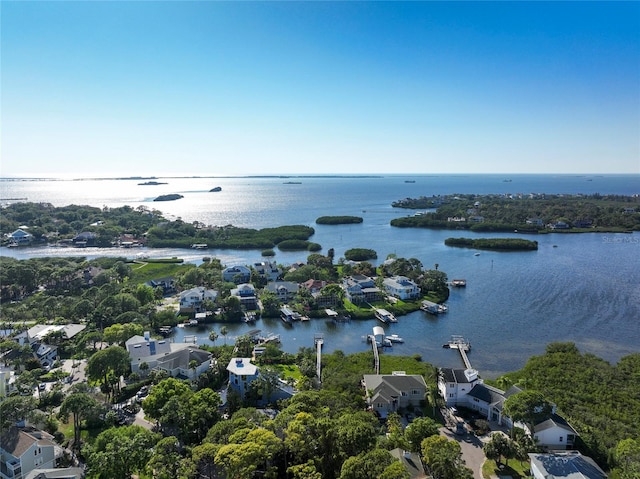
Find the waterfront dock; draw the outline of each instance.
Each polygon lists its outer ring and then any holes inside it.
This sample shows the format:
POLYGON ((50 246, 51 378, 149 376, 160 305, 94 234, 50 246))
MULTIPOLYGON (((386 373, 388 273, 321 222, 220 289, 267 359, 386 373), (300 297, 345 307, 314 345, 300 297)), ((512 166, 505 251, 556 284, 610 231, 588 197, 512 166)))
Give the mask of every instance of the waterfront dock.
POLYGON ((453 335, 448 343, 443 346, 450 349, 457 349, 460 354, 466 369, 473 369, 467 355, 467 352, 471 350, 471 346, 470 342, 461 336, 457 335, 453 335))

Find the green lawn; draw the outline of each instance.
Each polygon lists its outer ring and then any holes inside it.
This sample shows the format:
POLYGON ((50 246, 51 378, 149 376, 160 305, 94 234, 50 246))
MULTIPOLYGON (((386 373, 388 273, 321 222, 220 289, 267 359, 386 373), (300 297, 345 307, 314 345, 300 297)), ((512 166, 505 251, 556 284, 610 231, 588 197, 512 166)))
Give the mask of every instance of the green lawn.
POLYGON ((529 473, 530 469, 529 462, 521 462, 514 460, 510 460, 508 466, 503 465, 502 469, 499 469, 495 461, 491 460, 486 460, 482 468, 482 474, 484 479, 490 479, 491 475, 500 476, 510 476, 514 479, 525 479, 531 477, 529 473))
POLYGON ((192 264, 162 263, 135 263, 131 265, 132 272, 130 281, 137 284, 144 283, 150 280, 173 276, 179 271, 183 271, 196 266, 192 264))

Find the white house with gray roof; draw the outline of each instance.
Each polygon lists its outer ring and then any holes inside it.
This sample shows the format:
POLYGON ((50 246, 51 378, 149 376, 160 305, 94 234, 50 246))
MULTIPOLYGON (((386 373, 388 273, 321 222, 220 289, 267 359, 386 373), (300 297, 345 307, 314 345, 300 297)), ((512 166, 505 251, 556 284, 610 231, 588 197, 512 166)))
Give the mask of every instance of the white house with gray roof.
POLYGON ((410 279, 404 276, 395 276, 388 278, 383 279, 383 287, 386 292, 391 295, 402 300, 408 300, 418 298, 420 295, 420 289, 418 285, 410 279))

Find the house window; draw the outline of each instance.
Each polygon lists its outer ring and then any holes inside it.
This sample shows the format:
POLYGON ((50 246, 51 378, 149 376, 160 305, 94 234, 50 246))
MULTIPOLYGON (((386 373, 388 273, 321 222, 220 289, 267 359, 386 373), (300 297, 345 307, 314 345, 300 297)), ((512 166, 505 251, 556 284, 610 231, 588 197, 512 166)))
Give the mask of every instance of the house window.
POLYGON ((452 383, 450 384, 449 385, 450 388, 454 388, 455 386, 456 385, 452 383))
POLYGON ((450 395, 449 393, 449 397, 452 398, 454 397, 454 394, 451 393, 450 395))
POLYGON ((563 442, 563 438, 561 435, 559 438, 559 442, 562 443, 563 442))
POLYGON ((418 395, 420 394, 419 391, 414 389, 413 391, 412 389, 412 395, 418 395))
POLYGON ((404 391, 400 394, 404 397, 408 396, 406 395, 408 394, 404 391))
POLYGON ((475 398, 474 399, 473 398, 474 402, 479 403, 479 399, 475 398))

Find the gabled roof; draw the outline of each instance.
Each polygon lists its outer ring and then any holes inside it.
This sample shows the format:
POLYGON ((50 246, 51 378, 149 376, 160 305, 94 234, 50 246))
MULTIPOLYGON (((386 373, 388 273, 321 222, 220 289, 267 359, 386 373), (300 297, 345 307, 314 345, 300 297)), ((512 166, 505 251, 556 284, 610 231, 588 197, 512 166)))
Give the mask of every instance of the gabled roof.
POLYGON ((55 445, 49 438, 50 435, 41 431, 34 431, 35 435, 31 432, 26 431, 17 427, 13 426, 0 438, 0 447, 7 453, 17 458, 19 458, 35 443, 41 446, 48 446, 55 447, 55 445))
POLYGON ((183 369, 188 369, 191 361, 195 360, 199 366, 203 363, 210 360, 212 355, 209 352, 195 348, 189 348, 172 352, 158 359, 158 367, 168 370, 183 369))
POLYGON ((573 434, 578 434, 569 423, 565 419, 560 416, 556 414, 552 414, 549 418, 539 423, 534 426, 534 432, 539 432, 556 427, 568 431, 573 434))
POLYGON ((397 448, 388 452, 401 462, 409 474, 411 479, 422 479, 428 477, 425 473, 423 465, 418 454, 412 453, 399 448, 397 448))
POLYGON ((421 375, 392 374, 390 375, 364 375, 364 379, 365 387, 373 392, 371 400, 375 402, 382 399, 386 402, 390 402, 394 399, 400 397, 402 393, 414 389, 426 389, 426 383, 424 379, 421 375))
POLYGON ((578 451, 572 451, 568 452, 544 454, 529 453, 530 460, 533 468, 535 467, 545 478, 552 479, 605 479, 608 477, 601 468, 589 457, 581 455, 578 451))
POLYGON ((484 402, 495 406, 501 410, 505 398, 502 391, 482 383, 479 383, 474 385, 470 392, 469 390, 468 396, 473 397, 480 400, 484 402))

